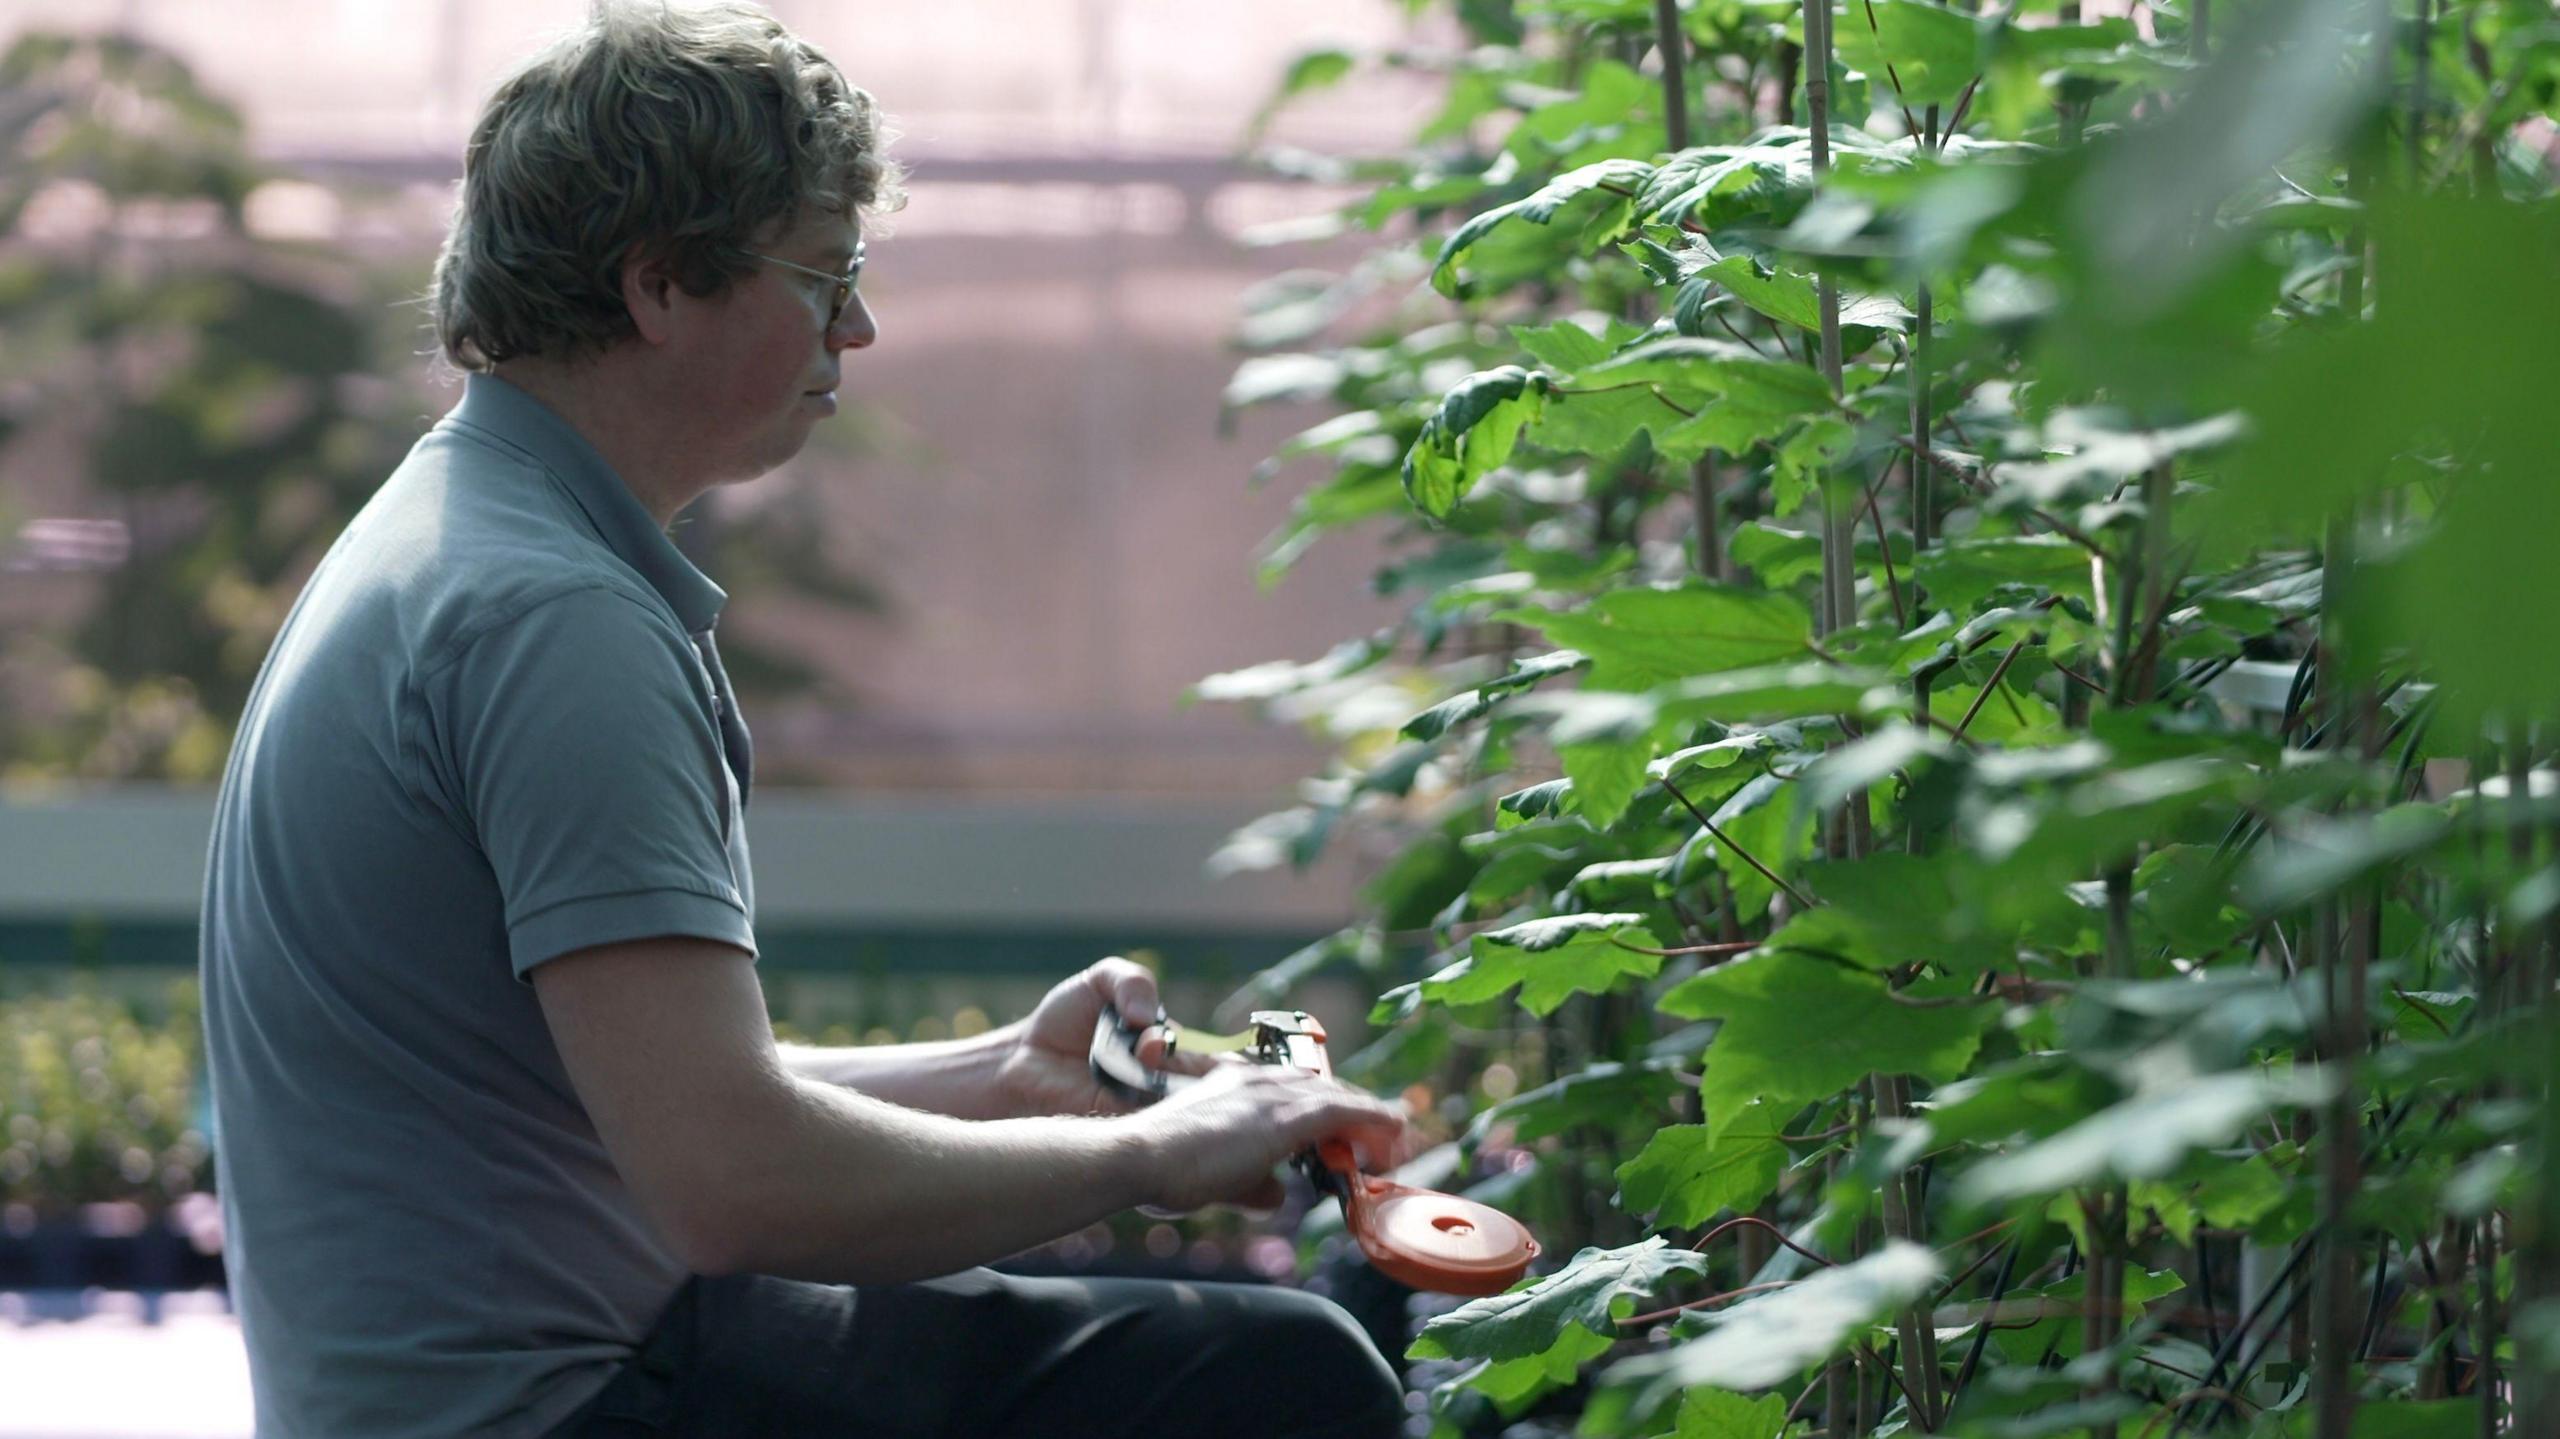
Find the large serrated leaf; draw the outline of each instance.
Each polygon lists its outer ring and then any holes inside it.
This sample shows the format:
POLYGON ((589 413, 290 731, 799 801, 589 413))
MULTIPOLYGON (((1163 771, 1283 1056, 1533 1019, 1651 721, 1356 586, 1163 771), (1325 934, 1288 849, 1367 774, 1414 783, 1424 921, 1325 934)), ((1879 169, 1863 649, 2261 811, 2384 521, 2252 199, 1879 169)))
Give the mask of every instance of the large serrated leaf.
MULTIPOLYGON (((1734 254, 1710 264, 1697 272, 1725 287, 1758 313, 1804 331, 1819 331, 1821 318, 1817 283, 1812 275, 1769 267, 1751 257, 1734 254)), ((1895 298, 1881 295, 1843 295, 1838 297, 1837 322, 1843 326, 1862 326, 1902 333, 1915 316, 1895 298)))
POLYGON ((1609 199, 1609 190, 1637 190, 1652 176, 1653 166, 1642 161, 1620 158, 1599 161, 1554 178, 1531 195, 1473 217, 1444 241, 1431 272, 1432 284, 1443 294, 1457 299, 1467 288, 1459 272, 1470 250, 1496 229, 1516 220, 1541 225, 1549 224, 1569 205, 1596 195, 1609 199))
POLYGON ((1774 1293, 1748 1300, 1717 1316, 1711 1333, 1665 1352, 1625 1360, 1604 1370, 1600 1381, 1606 1388, 1639 1390, 1636 1406, 1640 1413, 1658 1407, 1672 1392, 1706 1386, 1748 1392, 1777 1386, 1822 1363, 1885 1316, 1924 1296, 1942 1271, 1939 1261, 1926 1247, 1893 1240, 1867 1257, 1820 1271, 1774 1293))
POLYGON ((1659 1007, 1668 1014, 1725 1021, 1708 1052, 1704 1097, 1709 1124, 1739 1113, 1755 1097, 1782 1104, 1828 1098, 1873 1073, 1917 1075, 1939 1083, 1957 1078, 1971 1061, 1984 1031, 1996 1017, 1996 1007, 1988 1004, 1918 1007, 1895 1003, 1881 978, 1805 955, 1764 949, 1685 981, 1660 999, 1659 1007))
POLYGON ((1812 176, 1809 132, 1798 128, 1769 131, 1758 143, 1738 146, 1705 146, 1684 150, 1668 158, 1648 179, 1637 200, 1637 215, 1655 223, 1676 224, 1696 218, 1713 219, 1714 201, 1762 186, 1810 185, 1812 176))
POLYGON ((1692 1388, 1683 1397, 1672 1439, 1780 1439, 1786 1424, 1788 1405, 1783 1395, 1762 1395, 1756 1399, 1714 1388, 1692 1388))
POLYGON ((1676 335, 1643 341, 1572 377, 1572 388, 1591 388, 1631 384, 1659 385, 1674 392, 1722 396, 1725 400, 1751 410, 1794 416, 1829 413, 1838 407, 1825 379, 1813 369, 1770 358, 1739 343, 1676 335))
POLYGON ((1558 745, 1558 756, 1574 786, 1578 808, 1593 825, 1605 827, 1617 822, 1642 786, 1655 749, 1649 737, 1645 739, 1558 745))
POLYGON ((1673 1125, 1658 1130, 1637 1156, 1617 1168, 1620 1206, 1630 1212, 1655 1214, 1655 1222, 1667 1228, 1700 1225, 1724 1210, 1747 1211, 1774 1190, 1788 1160, 1781 1138, 1783 1117, 1773 1105, 1754 1103, 1720 1125, 1673 1125))
POLYGON ((1641 588, 1612 591, 1573 611, 1523 609, 1504 612, 1494 618, 1537 627, 1557 644, 1570 646, 1591 658, 1590 687, 1605 690, 1637 691, 1686 677, 1776 663, 1806 655, 1812 639, 1812 617, 1793 596, 1721 585, 1694 584, 1671 588, 1641 588))
POLYGON ((1690 1251, 1671 1248, 1658 1236, 1618 1249, 1585 1248, 1561 1270, 1526 1287, 1474 1301, 1428 1322, 1409 1348, 1407 1357, 1512 1360, 1543 1354, 1562 1343, 1576 1326, 1587 1334, 1613 1336, 1615 1321, 1633 1312, 1635 1301, 1652 1294, 1677 1275, 1705 1273, 1707 1259, 1690 1251))
POLYGON ((1423 1000, 1452 1005, 1480 1004, 1520 987, 1519 1003, 1532 1014, 1549 1014, 1574 993, 1606 993, 1626 977, 1651 978, 1659 969, 1662 957, 1629 947, 1662 948, 1639 913, 1559 915, 1475 935, 1468 957, 1420 982, 1423 1000))

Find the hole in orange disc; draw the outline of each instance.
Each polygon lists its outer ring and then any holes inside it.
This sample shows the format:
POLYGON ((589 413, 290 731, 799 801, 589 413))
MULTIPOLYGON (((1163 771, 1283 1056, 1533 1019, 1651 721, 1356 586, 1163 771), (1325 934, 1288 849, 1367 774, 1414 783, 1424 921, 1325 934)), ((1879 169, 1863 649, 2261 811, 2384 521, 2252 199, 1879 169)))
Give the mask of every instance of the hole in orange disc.
POLYGON ((1474 1226, 1464 1218, 1452 1215, 1436 1216, 1432 1221, 1435 1228, 1443 1232, 1455 1234, 1473 1233, 1474 1226))

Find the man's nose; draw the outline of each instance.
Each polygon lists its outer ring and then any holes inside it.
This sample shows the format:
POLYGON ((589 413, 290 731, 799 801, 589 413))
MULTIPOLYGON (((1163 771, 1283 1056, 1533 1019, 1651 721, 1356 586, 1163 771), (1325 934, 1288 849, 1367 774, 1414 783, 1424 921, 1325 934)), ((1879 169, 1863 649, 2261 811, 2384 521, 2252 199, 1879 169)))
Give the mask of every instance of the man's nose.
POLYGON ((867 348, 878 341, 878 327, 864 297, 858 292, 850 298, 827 335, 828 346, 834 350, 867 348))

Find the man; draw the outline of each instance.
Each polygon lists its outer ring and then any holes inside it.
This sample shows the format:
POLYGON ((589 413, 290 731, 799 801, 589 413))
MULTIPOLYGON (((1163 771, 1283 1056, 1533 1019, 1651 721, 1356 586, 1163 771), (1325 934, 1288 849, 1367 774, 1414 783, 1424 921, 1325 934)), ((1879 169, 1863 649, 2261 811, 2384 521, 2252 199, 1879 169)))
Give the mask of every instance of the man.
POLYGON ((667 541, 670 518, 714 485, 752 480, 797 452, 877 326, 857 288, 863 217, 900 199, 872 99, 760 11, 611 6, 500 87, 476 128, 431 304, 446 354, 470 372, 464 396, 347 528, 294 606, 247 705, 219 801, 203 920, 206 1018, 233 1289, 249 1345, 262 1434, 274 1436, 952 1434, 1381 1435, 1398 1428, 1394 1376, 1338 1309, 1276 1288, 1013 1279, 975 1268, 1132 1206, 1272 1201, 1275 1163, 1325 1134, 1350 1134, 1382 1163, 1406 1142, 1395 1111, 1330 1081, 1230 1063, 1150 1110, 1106 1115, 1083 1052, 1104 1001, 1141 1020, 1157 1013, 1153 979, 1113 959, 1057 985, 1026 1020, 971 1041, 860 1050, 778 1049, 753 970, 749 739, 712 638, 724 595, 667 541))

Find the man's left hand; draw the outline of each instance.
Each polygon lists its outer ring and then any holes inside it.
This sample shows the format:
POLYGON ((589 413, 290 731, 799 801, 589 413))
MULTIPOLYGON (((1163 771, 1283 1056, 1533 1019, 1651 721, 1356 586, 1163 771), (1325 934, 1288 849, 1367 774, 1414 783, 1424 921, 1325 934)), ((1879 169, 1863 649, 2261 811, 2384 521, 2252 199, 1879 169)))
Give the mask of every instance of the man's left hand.
MULTIPOLYGON (((1117 1008, 1124 1023, 1153 1025, 1163 1019, 1155 976, 1134 962, 1116 956, 1104 959, 1051 988, 1031 1015, 1016 1027, 1008 1050, 1000 1061, 999 1080, 1008 1107, 1019 1116, 1121 1112, 1130 1107, 1102 1088, 1091 1073, 1090 1054, 1095 1028, 1106 1001, 1117 1008)), ((1141 1063, 1189 1074, 1202 1073, 1215 1061, 1210 1057, 1179 1052, 1166 1055, 1162 1029, 1151 1028, 1142 1038, 1137 1050, 1141 1063)))

